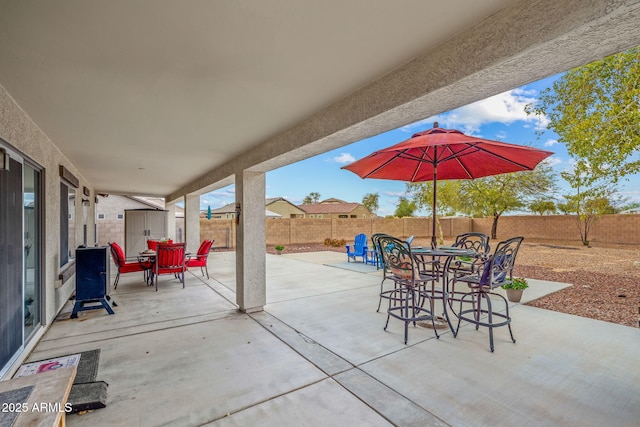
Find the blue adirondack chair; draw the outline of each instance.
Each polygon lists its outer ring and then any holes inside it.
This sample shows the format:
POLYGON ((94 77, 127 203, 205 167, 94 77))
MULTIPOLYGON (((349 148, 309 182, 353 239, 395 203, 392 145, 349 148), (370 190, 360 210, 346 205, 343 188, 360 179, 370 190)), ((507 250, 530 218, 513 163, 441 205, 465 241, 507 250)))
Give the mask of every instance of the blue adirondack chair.
POLYGON ((361 233, 355 236, 354 243, 353 245, 346 245, 346 249, 349 263, 351 260, 356 261, 356 257, 362 257, 362 262, 366 262, 368 249, 367 244, 367 236, 361 233))

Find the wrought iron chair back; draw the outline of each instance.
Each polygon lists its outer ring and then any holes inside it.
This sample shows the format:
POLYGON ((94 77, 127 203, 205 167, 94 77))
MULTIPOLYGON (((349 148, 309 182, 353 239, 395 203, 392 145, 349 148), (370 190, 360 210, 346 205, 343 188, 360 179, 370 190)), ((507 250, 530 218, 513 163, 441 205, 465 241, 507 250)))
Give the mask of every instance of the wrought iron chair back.
POLYGON ((415 325, 417 321, 430 321, 436 337, 439 337, 435 324, 435 317, 433 313, 433 304, 432 293, 426 291, 426 283, 435 281, 437 277, 420 273, 418 263, 414 257, 407 242, 388 235, 382 235, 377 238, 385 267, 389 269, 390 275, 387 277, 395 282, 395 288, 389 292, 386 297, 389 301, 388 314, 384 330, 388 327, 390 316, 404 322, 404 343, 408 342, 408 327, 411 322, 415 325))
POLYGON ((405 285, 413 286, 413 282, 416 278, 415 275, 418 271, 416 262, 411 252, 410 246, 406 242, 391 236, 381 236, 378 240, 385 265, 394 276, 399 280, 403 281, 405 285))
POLYGON ((470 291, 463 294, 459 301, 458 323, 455 334, 457 335, 462 320, 476 325, 476 330, 480 326, 487 327, 489 331, 489 337, 490 351, 494 352, 493 328, 507 326, 512 342, 516 342, 511 327, 511 321, 509 305, 506 299, 503 295, 492 290, 503 285, 510 283, 512 279, 512 274, 516 259, 523 237, 515 237, 499 243, 490 258, 485 263, 481 271, 474 274, 454 278, 454 283, 460 281, 468 284, 470 291), (470 304, 471 308, 464 308, 464 304, 470 304))
POLYGON ((480 254, 488 254, 490 251, 490 237, 484 233, 474 232, 469 232, 458 235, 453 245, 455 247, 467 249, 471 249, 475 251, 480 254))
POLYGON ((524 237, 515 237, 499 243, 494 253, 485 264, 480 281, 480 285, 488 287, 491 289, 501 286, 511 281, 517 254, 524 237))

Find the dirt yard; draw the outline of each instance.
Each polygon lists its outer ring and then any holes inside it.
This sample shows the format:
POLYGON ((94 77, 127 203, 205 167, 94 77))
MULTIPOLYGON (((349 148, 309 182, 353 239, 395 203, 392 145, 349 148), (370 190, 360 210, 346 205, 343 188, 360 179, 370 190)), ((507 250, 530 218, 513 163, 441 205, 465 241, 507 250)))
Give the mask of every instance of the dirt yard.
MULTIPOLYGON (((595 244, 591 247, 584 247, 578 242, 557 242, 525 240, 520 250, 514 275, 530 278, 570 283, 571 287, 528 304, 532 306, 625 325, 637 327, 640 316, 640 247, 623 245, 601 245, 595 244)), ((319 244, 310 245, 286 246, 285 253, 331 250, 344 253, 344 248, 332 248, 319 244)), ((415 239, 414 245, 429 245, 428 240, 415 239)), ((267 247, 268 253, 276 253, 273 248, 267 247)))

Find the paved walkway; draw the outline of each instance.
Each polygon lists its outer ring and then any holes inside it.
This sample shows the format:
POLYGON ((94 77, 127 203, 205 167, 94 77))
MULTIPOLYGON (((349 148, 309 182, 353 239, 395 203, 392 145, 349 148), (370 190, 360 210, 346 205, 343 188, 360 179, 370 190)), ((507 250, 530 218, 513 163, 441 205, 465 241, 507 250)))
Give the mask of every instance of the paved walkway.
MULTIPOLYGON (((170 276, 160 277, 159 292, 145 285, 137 274, 124 275, 113 297, 119 303, 111 317, 103 310, 82 312, 77 320, 68 319, 72 306, 68 304, 29 358, 35 360, 98 348, 101 352, 98 379, 109 383, 107 407, 81 416, 72 414, 67 420, 68 426, 302 426, 450 425, 455 426, 514 425, 522 426, 601 425, 636 426, 640 417, 640 371, 637 366, 640 349, 639 329, 514 304, 512 314, 516 345, 510 342, 506 328, 496 329, 496 353, 489 352, 487 330, 463 326, 457 339, 446 331, 436 340, 431 328, 409 328, 409 345, 403 345, 403 324, 392 319, 386 332, 382 330, 387 314, 377 312, 380 272, 356 271, 342 265, 345 255, 329 252, 267 256, 267 305, 264 312, 249 315, 238 312, 234 302, 234 252, 216 253, 209 256, 210 281, 200 275, 198 268, 187 274, 186 289, 170 276)), ((561 288, 566 285, 531 280, 531 288, 524 293, 529 299, 561 288)))

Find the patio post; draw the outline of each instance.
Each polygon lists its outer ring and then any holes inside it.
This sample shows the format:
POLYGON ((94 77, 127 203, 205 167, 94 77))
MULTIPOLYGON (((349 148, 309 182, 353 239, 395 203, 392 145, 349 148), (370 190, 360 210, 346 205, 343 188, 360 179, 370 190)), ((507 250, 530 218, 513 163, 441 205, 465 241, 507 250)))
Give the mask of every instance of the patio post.
POLYGON ((184 226, 185 230, 184 239, 186 243, 186 249, 192 253, 196 253, 199 247, 201 241, 200 238, 200 196, 197 194, 188 194, 185 196, 184 226))
POLYGON ((265 174, 261 172, 242 171, 241 173, 236 173, 236 220, 237 227, 236 240, 236 301, 241 311, 249 313, 263 310, 266 300, 266 235, 265 212, 265 174))
POLYGON ((165 202, 165 208, 168 212, 168 229, 166 237, 172 240, 176 241, 176 217, 175 219, 176 211, 176 202, 175 201, 171 202, 165 202))

